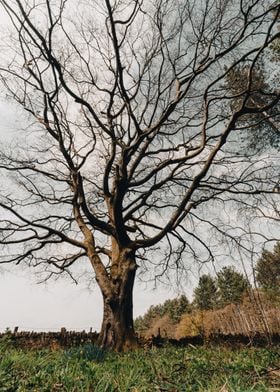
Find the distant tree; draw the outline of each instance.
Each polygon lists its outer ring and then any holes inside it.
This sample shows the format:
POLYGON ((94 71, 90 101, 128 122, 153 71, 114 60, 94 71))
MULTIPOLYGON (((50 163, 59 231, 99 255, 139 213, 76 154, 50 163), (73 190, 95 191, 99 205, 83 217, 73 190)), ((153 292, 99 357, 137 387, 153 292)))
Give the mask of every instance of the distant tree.
MULTIPOLYGON (((241 145, 237 148, 244 148, 251 154, 257 151, 258 152, 273 148, 280 150, 280 117, 279 104, 267 111, 256 113, 250 113, 243 117, 239 122, 238 127, 240 131, 240 137, 241 145)), ((250 70, 249 65, 240 64, 239 66, 231 70, 227 75, 226 87, 236 97, 231 103, 232 110, 238 108, 242 102, 244 92, 248 83, 248 73, 252 79, 249 93, 247 98, 248 106, 252 108, 262 107, 269 99, 269 92, 273 93, 270 87, 269 78, 265 70, 263 59, 254 70, 250 70)))
POLYGON ((261 256, 257 262, 256 269, 256 279, 261 288, 262 288, 272 297, 278 297, 280 294, 280 241, 274 247, 273 253, 267 250, 263 251, 261 256))
MULTIPOLYGON (((245 93, 248 107, 253 108, 260 108, 268 102, 270 94, 276 91, 280 74, 278 65, 280 60, 280 38, 278 36, 269 47, 270 51, 266 55, 262 54, 253 70, 248 63, 241 61, 238 66, 230 70, 227 74, 224 87, 231 94, 235 97, 231 102, 231 107, 234 112, 242 103, 245 93), (273 64, 270 68, 266 68, 266 64, 269 58, 273 64)), ((249 113, 238 121, 240 132, 239 136, 245 149, 250 153, 266 150, 272 147, 280 150, 280 108, 279 104, 263 112, 249 113)), ((274 11, 277 21, 277 27, 280 31, 279 19, 280 20, 279 14, 274 11)))
POLYGON ((178 339, 188 336, 204 336, 205 329, 204 318, 205 314, 203 311, 199 310, 194 310, 194 311, 188 314, 183 315, 179 323, 176 327, 175 336, 178 339))
MULTIPOLYGON (((280 33, 273 43, 272 42, 270 46, 271 52, 272 50, 271 57, 272 61, 276 62, 276 63, 280 61, 280 33)), ((280 14, 276 12, 278 11, 273 11, 274 14, 278 20, 278 25, 277 23, 278 31, 280 31, 280 14)), ((278 69, 278 73, 279 75, 279 71, 278 69)), ((279 3, 279 0, 275 0, 278 1, 279 3)))
POLYGON ((172 301, 170 301, 170 306, 167 312, 171 320, 177 323, 181 319, 182 315, 190 312, 191 311, 191 307, 190 303, 188 299, 185 295, 181 295, 180 297, 176 298, 172 301))
POLYGON ((197 286, 194 291, 194 303, 197 308, 201 310, 208 310, 213 309, 216 307, 217 303, 217 288, 215 282, 215 281, 209 274, 205 274, 200 277, 200 278, 197 286))
POLYGON ((134 322, 136 331, 144 331, 151 328, 154 323, 159 319, 163 317, 168 316, 170 320, 174 323, 178 323, 183 314, 190 312, 191 308, 190 302, 185 295, 182 295, 177 298, 167 300, 162 304, 156 305, 152 305, 144 315, 136 318, 134 322))
POLYGON ((223 267, 222 270, 217 273, 217 279, 216 279, 218 291, 218 299, 220 306, 224 306, 230 303, 239 303, 243 295, 247 288, 248 288, 249 284, 243 274, 236 271, 234 267, 230 266, 228 267, 223 267))

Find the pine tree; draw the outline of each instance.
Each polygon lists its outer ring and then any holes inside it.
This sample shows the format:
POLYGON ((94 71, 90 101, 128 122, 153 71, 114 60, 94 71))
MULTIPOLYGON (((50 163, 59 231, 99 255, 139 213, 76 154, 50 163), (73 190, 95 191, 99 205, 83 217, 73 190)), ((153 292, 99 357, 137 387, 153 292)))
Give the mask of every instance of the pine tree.
POLYGON ((198 285, 195 289, 194 292, 194 303, 198 309, 203 310, 209 310, 215 308, 215 307, 217 303, 217 289, 215 284, 215 280, 208 274, 205 274, 200 277, 198 285))
POLYGON ((191 309, 191 306, 189 301, 185 295, 181 295, 180 297, 176 298, 172 301, 171 300, 170 308, 168 312, 169 317, 170 315, 171 320, 175 322, 179 322, 183 314, 189 313, 191 309))
POLYGON ((249 285, 245 277, 240 273, 236 271, 234 267, 230 266, 228 267, 224 267, 218 272, 217 277, 217 282, 219 301, 220 306, 225 306, 231 303, 239 303, 241 300, 243 294, 249 285))
POLYGON ((277 299, 280 295, 280 241, 275 246, 273 252, 266 250, 263 251, 261 256, 257 262, 256 269, 256 279, 261 288, 263 288, 271 298, 277 299))

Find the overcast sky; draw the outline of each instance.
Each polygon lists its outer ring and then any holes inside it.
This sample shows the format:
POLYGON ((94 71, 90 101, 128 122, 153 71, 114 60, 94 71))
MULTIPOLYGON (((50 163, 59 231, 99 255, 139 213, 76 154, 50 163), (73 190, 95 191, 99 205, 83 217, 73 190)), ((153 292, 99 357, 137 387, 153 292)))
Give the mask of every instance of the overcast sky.
MULTIPOLYGON (((20 268, 16 268, 6 267, 6 273, 1 270, 0 277, 0 330, 3 331, 8 327, 12 329, 16 326, 19 326, 20 330, 58 330, 62 327, 72 330, 87 330, 91 327, 95 330, 99 330, 101 324, 102 314, 102 299, 97 287, 90 290, 82 285, 76 285, 66 280, 61 280, 58 282, 49 282, 46 284, 36 284, 36 280, 32 272, 24 271, 20 268)), ((137 283, 134 297, 135 303, 134 307, 135 315, 143 314, 148 308, 152 304, 160 303, 169 298, 175 296, 174 291, 170 290, 154 290, 146 288, 137 283)))

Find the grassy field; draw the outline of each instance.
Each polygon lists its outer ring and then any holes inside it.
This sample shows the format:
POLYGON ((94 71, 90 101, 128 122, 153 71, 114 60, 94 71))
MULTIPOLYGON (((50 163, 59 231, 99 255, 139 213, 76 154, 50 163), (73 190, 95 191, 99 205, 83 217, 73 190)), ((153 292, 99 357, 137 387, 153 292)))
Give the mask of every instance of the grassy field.
POLYGON ((146 351, 142 350, 126 354, 106 353, 91 345, 87 345, 82 348, 75 348, 68 350, 22 350, 13 348, 10 341, 1 340, 0 345, 0 391, 18 392, 31 391, 37 392, 63 391, 72 392, 77 391, 123 392, 127 391, 140 392, 167 391, 171 392, 190 391, 219 391, 223 392, 268 391, 280 391, 280 348, 241 348, 231 349, 223 347, 198 347, 190 346, 185 348, 165 347, 146 351))

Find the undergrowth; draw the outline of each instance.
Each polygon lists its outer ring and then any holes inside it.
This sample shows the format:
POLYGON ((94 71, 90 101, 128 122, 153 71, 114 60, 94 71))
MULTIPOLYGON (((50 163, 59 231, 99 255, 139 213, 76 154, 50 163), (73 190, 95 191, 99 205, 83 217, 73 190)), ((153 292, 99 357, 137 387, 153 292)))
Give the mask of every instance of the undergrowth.
POLYGON ((222 346, 210 347, 200 347, 190 346, 183 348, 177 348, 169 346, 147 350, 140 350, 124 354, 120 354, 105 352, 94 346, 89 345, 68 350, 26 350, 16 349, 8 340, 0 341, 0 392, 53 392, 57 391, 78 392, 82 391, 89 392, 145 392, 162 391, 176 392, 199 391, 208 392, 215 391, 232 392, 267 391, 280 391, 280 347, 266 348, 227 348, 222 346))

